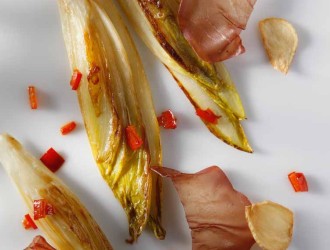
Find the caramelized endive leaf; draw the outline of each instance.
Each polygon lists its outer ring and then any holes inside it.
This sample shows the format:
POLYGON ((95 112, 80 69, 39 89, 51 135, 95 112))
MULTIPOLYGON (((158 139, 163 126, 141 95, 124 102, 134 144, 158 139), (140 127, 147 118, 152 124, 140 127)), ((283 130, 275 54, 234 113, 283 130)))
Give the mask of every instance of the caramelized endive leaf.
POLYGON ((59 0, 63 32, 66 45, 72 69, 77 68, 84 74, 78 90, 78 97, 82 114, 94 157, 102 175, 122 205, 128 217, 131 241, 135 241, 141 233, 147 222, 151 225, 156 236, 162 240, 165 236, 165 232, 161 226, 161 179, 149 171, 150 165, 156 165, 161 164, 161 154, 159 129, 148 84, 136 49, 112 1, 97 1, 85 0, 79 1, 59 0), (133 125, 144 142, 141 148, 133 151, 126 143, 125 127, 133 125))
POLYGON ((77 250, 88 250, 105 249, 112 250, 112 247, 99 227, 87 210, 79 200, 61 180, 46 167, 43 164, 40 160, 35 158, 24 149, 21 144, 12 137, 6 134, 0 135, 0 162, 3 166, 17 188, 29 210, 29 214, 33 214, 33 200, 44 199, 55 208, 56 214, 34 221, 52 243, 56 249, 77 250))
MULTIPOLYGON (((132 25, 143 40, 152 51, 165 65, 178 80, 178 75, 193 82, 198 92, 203 93, 203 100, 197 101, 196 96, 186 85, 182 80, 180 86, 196 107, 196 103, 203 103, 203 107, 206 103, 210 103, 232 118, 228 121, 233 124, 239 124, 240 120, 245 118, 245 113, 239 96, 236 90, 235 86, 223 64, 219 63, 215 64, 211 64, 204 61, 199 58, 184 37, 178 26, 176 18, 178 3, 176 0, 117 0, 127 15, 130 20, 132 25)), ((227 143, 235 147, 248 152, 252 152, 251 148, 248 144, 243 130, 241 126, 234 126, 235 128, 230 135, 225 131, 222 131, 222 126, 218 125, 216 129, 210 129, 210 131, 227 143), (244 138, 243 141, 237 142, 237 138, 244 138)), ((226 126, 233 126, 226 123, 226 126)))
POLYGON ((194 80, 186 76, 175 71, 170 71, 179 85, 196 109, 200 109, 205 110, 209 108, 220 118, 216 124, 210 123, 202 120, 210 131, 219 138, 228 144, 240 150, 252 153, 253 151, 249 144, 242 127, 240 123, 232 113, 225 109, 221 108, 209 99, 206 93, 200 89, 194 80))

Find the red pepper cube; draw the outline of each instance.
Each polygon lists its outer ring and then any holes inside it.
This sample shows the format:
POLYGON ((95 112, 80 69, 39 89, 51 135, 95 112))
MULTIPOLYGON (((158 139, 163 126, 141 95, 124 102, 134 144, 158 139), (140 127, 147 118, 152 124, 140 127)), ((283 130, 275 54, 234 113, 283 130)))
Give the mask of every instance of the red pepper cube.
POLYGON ((62 126, 60 130, 62 135, 66 135, 73 131, 76 127, 76 123, 73 121, 70 122, 62 126))
POLYGON ((73 72, 71 79, 70 84, 72 88, 72 90, 77 90, 80 84, 82 77, 82 73, 77 69, 76 68, 73 72))
POLYGON ((296 193, 297 192, 307 192, 308 190, 308 186, 307 181, 303 173, 299 173, 293 172, 289 174, 288 177, 296 193))
POLYGON ((132 150, 136 150, 140 148, 142 146, 143 142, 143 141, 139 135, 138 134, 134 126, 130 125, 132 126, 128 126, 125 130, 126 134, 126 139, 129 146, 132 150))
POLYGON ((29 214, 26 214, 24 217, 23 221, 22 222, 23 225, 25 229, 30 229, 32 227, 33 229, 37 229, 37 226, 36 225, 29 214))
POLYGON ((209 109, 203 110, 198 108, 197 110, 196 108, 196 113, 200 118, 206 122, 208 122, 213 124, 217 124, 219 118, 221 118, 221 116, 219 116, 215 115, 213 111, 212 110, 208 108, 209 109))
POLYGON ((24 218, 22 222, 23 227, 26 229, 30 229, 31 227, 31 225, 28 220, 24 217, 24 218))
POLYGON ((28 86, 28 92, 30 105, 31 109, 37 109, 38 107, 37 97, 36 92, 36 88, 33 86, 28 86))
POLYGON ((50 148, 40 159, 48 169, 52 171, 52 172, 56 172, 63 164, 65 160, 64 160, 62 156, 57 153, 53 148, 50 148))
POLYGON ((34 211, 34 220, 39 220, 37 219, 45 218, 46 216, 46 211, 47 203, 45 199, 40 199, 38 200, 34 200, 33 205, 34 211))
POLYGON ((166 110, 168 111, 162 112, 161 116, 157 117, 157 118, 159 125, 160 126, 166 129, 175 129, 177 126, 176 122, 177 120, 172 111, 170 110, 166 110))

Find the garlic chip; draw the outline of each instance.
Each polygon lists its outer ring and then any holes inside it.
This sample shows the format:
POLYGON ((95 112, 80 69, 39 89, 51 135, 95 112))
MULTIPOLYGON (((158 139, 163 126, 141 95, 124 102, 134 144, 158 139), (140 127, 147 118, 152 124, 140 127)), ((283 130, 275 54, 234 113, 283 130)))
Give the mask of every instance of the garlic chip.
POLYGON ((298 37, 295 29, 287 20, 279 18, 268 18, 259 22, 259 27, 264 47, 271 63, 275 69, 287 74, 292 61, 296 51, 298 44, 298 37))

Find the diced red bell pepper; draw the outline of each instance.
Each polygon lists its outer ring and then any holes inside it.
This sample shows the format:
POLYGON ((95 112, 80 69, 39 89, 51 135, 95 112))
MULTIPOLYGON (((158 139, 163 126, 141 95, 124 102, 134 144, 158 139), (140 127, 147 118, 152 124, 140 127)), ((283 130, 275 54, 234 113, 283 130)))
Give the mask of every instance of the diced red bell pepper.
POLYGON ((23 227, 26 229, 32 228, 31 227, 31 226, 28 220, 24 217, 24 218, 22 222, 23 227))
POLYGON ((160 116, 157 118, 159 125, 160 126, 166 129, 175 129, 177 126, 177 122, 176 124, 177 119, 176 118, 171 110, 166 110, 168 111, 162 112, 161 116, 160 116))
POLYGON ((33 220, 32 219, 29 214, 26 214, 24 217, 23 221, 22 222, 23 225, 25 229, 31 229, 29 228, 37 229, 37 227, 33 220))
POLYGON ((132 150, 136 150, 140 148, 143 144, 143 140, 141 138, 138 134, 134 126, 131 125, 126 128, 126 136, 127 142, 129 146, 132 150))
POLYGON ((213 111, 212 110, 208 108, 209 109, 203 110, 198 108, 197 110, 196 108, 196 113, 201 119, 205 121, 213 124, 217 124, 219 118, 221 118, 221 116, 219 116, 215 115, 213 111))
POLYGON ((47 201, 44 199, 40 199, 38 200, 34 200, 33 204, 34 220, 39 220, 37 219, 45 218, 46 216, 46 211, 47 201))
POLYGON ((297 192, 307 192, 308 190, 308 186, 307 181, 303 173, 301 173, 293 172, 289 174, 288 177, 296 193, 297 192))
POLYGON ((70 122, 62 126, 60 130, 62 135, 66 135, 73 131, 76 127, 76 123, 73 121, 70 122))
POLYGON ((36 92, 36 88, 33 86, 29 86, 28 88, 29 100, 31 109, 36 109, 38 108, 38 104, 36 92))
POLYGON ((50 148, 40 159, 48 169, 49 169, 53 172, 56 172, 63 164, 65 160, 64 160, 62 156, 57 153, 53 148, 50 148))
POLYGON ((82 77, 82 73, 77 69, 76 68, 73 72, 71 79, 70 84, 72 88, 72 90, 77 90, 80 84, 82 77))
POLYGON ((45 218, 47 214, 48 215, 54 215, 55 213, 55 208, 49 203, 48 203, 46 199, 41 199, 37 200, 34 200, 33 204, 34 212, 34 220, 39 220, 37 219, 45 218))

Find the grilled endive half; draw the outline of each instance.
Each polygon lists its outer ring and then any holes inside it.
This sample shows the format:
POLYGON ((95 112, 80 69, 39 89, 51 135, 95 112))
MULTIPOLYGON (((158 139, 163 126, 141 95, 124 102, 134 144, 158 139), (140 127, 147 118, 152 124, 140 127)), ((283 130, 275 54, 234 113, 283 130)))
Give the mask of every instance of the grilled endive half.
POLYGON ((138 53, 118 12, 112 1, 90 0, 59 0, 59 4, 64 38, 72 69, 79 69, 83 76, 77 91, 80 106, 93 154, 102 175, 122 205, 128 217, 131 241, 135 241, 147 223, 150 224, 157 238, 161 239, 165 238, 165 232, 161 226, 161 180, 150 171, 150 166, 161 165, 161 153, 159 129, 147 80, 138 53), (134 126, 144 143, 139 149, 133 150, 128 146, 125 131, 127 126, 134 126))
POLYGON ((240 98, 232 81, 224 65, 220 63, 212 64, 203 61, 198 57, 184 37, 178 26, 176 19, 179 4, 179 0, 117 0, 130 20, 132 25, 143 40, 152 51, 165 65, 169 70, 192 103, 197 108, 205 109, 209 108, 217 115, 221 115, 218 124, 212 124, 204 121, 205 124, 213 134, 230 145, 246 152, 252 152, 240 122, 241 119, 245 119, 245 113, 240 98))
POLYGON ((33 214, 33 200, 44 199, 55 208, 55 214, 35 221, 37 225, 52 242, 56 249, 75 250, 97 250, 102 249, 107 250, 113 250, 107 239, 95 221, 84 206, 79 200, 61 180, 47 168, 43 164, 40 160, 35 158, 24 149, 21 144, 12 137, 6 134, 0 135, 0 162, 3 166, 17 188, 28 208, 30 214, 33 214))

